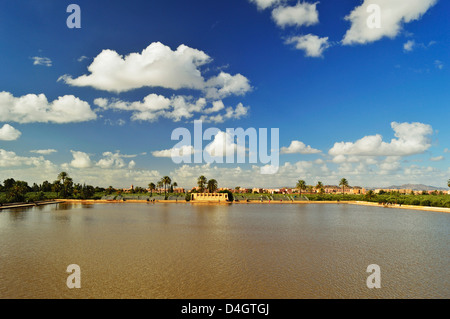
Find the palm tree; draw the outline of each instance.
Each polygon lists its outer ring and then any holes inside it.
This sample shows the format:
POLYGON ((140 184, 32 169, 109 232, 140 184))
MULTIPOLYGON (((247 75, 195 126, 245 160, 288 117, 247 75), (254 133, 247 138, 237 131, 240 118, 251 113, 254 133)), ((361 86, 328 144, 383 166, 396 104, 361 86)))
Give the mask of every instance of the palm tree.
POLYGON ((62 182, 63 187, 62 192, 63 190, 63 198, 67 197, 66 196, 66 183, 65 183, 67 178, 69 178, 69 175, 65 172, 60 172, 58 175, 58 181, 61 182, 62 182))
POLYGON ((317 189, 315 190, 319 190, 320 195, 321 193, 322 195, 323 191, 324 186, 323 188, 323 183, 319 181, 318 182, 315 188, 317 189))
POLYGON ((347 179, 343 178, 340 181, 339 186, 342 186, 342 194, 344 194, 345 188, 346 187, 350 186, 349 185, 347 179))
POLYGON ((173 193, 174 191, 174 187, 175 189, 178 185, 177 182, 173 182, 170 186, 170 192, 173 193))
POLYGON ((156 185, 152 182, 153 183, 149 183, 148 186, 150 190, 151 194, 152 197, 152 195, 153 190, 157 189, 156 188, 156 185))
POLYGON ((205 185, 207 184, 207 180, 205 176, 204 177, 203 175, 198 178, 197 183, 200 189, 200 192, 204 193, 205 185))
POLYGON ((164 186, 165 196, 167 191, 167 186, 171 184, 171 182, 172 182, 170 177, 168 176, 164 176, 161 181, 163 184, 164 186))
POLYGON ((366 195, 366 196, 368 199, 372 199, 374 197, 374 193, 373 190, 369 190, 366 195))
POLYGON ((61 180, 64 185, 65 180, 68 176, 69 175, 65 172, 62 172, 58 174, 58 179, 60 182, 61 180))
POLYGON ((163 187, 163 183, 162 180, 161 180, 157 182, 157 187, 159 191, 159 194, 161 194, 161 188, 163 187))
POLYGON ((210 193, 213 193, 217 190, 218 186, 218 182, 214 179, 210 179, 207 183, 207 187, 210 193))
POLYGON ((306 182, 303 180, 299 180, 296 185, 296 187, 299 191, 300 197, 301 197, 302 190, 306 190, 306 182))

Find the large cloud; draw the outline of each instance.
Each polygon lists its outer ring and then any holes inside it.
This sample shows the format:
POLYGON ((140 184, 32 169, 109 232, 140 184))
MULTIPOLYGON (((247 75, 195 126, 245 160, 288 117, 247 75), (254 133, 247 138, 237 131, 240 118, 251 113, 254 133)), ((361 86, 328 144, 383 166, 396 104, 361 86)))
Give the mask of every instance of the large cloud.
POLYGON ((0 127, 0 140, 9 141, 17 140, 20 137, 21 133, 21 132, 10 125, 9 124, 5 124, 1 129, 0 127))
MULTIPOLYGON (((2 149, 0 149, 0 168, 11 167, 32 166, 41 168, 47 166, 51 166, 51 163, 47 160, 45 160, 42 156, 38 157, 26 157, 17 155, 15 152, 2 149)), ((2 175, 7 176, 2 173, 2 175)))
POLYGON ((362 4, 354 9, 345 19, 351 22, 351 27, 346 33, 342 42, 344 45, 355 44, 363 44, 376 41, 384 37, 395 38, 401 30, 402 24, 417 20, 432 6, 438 1, 436 0, 365 0, 362 4), (369 27, 367 22, 373 13, 371 11, 367 12, 368 6, 374 4, 379 6, 381 10, 381 15, 380 28, 373 27, 369 27))
POLYGON ((0 120, 22 123, 28 123, 39 122, 46 123, 50 122, 55 123, 61 123, 82 122, 96 119, 97 115, 91 109, 89 104, 72 95, 68 95, 60 97, 52 102, 49 102, 44 94, 34 95, 36 94, 30 94, 20 97, 14 97, 10 92, 0 92, 0 120))
POLYGON ((431 143, 429 137, 433 132, 432 128, 430 125, 419 123, 402 123, 392 122, 391 126, 395 133, 395 139, 392 139, 389 143, 383 142, 381 134, 366 136, 355 142, 345 142, 335 143, 332 149, 329 150, 329 154, 336 157, 341 157, 346 155, 363 156, 405 156, 423 153, 431 147, 431 143))
POLYGON ((121 92, 146 86, 155 87, 162 87, 174 89, 189 88, 201 89, 204 84, 204 80, 198 68, 200 66, 210 62, 210 57, 204 52, 181 45, 174 51, 159 42, 151 44, 140 53, 132 53, 124 57, 112 50, 103 50, 94 60, 88 68, 90 74, 81 76, 75 79, 66 75, 60 78, 70 85, 79 86, 91 86, 98 89, 116 92, 121 92))
POLYGON ((209 96, 216 98, 235 94, 240 95, 248 92, 251 88, 247 79, 239 74, 233 76, 224 72, 206 81, 201 72, 200 67, 212 61, 210 57, 202 51, 181 44, 175 51, 159 42, 151 44, 140 53, 132 53, 124 57, 113 50, 103 50, 94 60, 88 68, 90 74, 74 78, 68 75, 61 76, 59 79, 70 85, 83 87, 88 86, 98 89, 118 93, 144 87, 161 87, 175 90, 184 89, 193 89, 203 91, 209 96))

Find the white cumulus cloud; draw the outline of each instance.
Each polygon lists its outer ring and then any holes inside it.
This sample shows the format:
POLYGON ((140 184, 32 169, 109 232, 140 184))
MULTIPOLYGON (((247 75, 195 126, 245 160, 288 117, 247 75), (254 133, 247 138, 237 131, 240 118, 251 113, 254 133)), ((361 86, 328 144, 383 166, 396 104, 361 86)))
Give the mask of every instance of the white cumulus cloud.
POLYGON ((52 102, 49 102, 44 94, 35 95, 31 94, 19 97, 14 97, 10 92, 0 92, 0 118, 4 121, 9 121, 21 123, 36 123, 34 122, 46 123, 50 122, 55 123, 60 123, 82 122, 97 119, 96 113, 92 111, 89 104, 72 95, 67 95, 60 97, 52 102))
POLYGON ((289 147, 282 147, 280 153, 283 154, 314 154, 321 153, 321 151, 313 148, 310 145, 306 146, 303 142, 294 140, 295 141, 292 141, 289 147))
POLYGON ((282 27, 289 26, 308 26, 316 24, 319 22, 318 13, 316 6, 318 2, 315 3, 299 2, 294 6, 280 6, 275 8, 272 12, 272 17, 278 26, 282 27))
POLYGON ((321 57, 324 50, 325 50, 331 46, 328 41, 328 37, 319 37, 316 35, 311 34, 307 34, 307 35, 291 37, 287 39, 286 44, 295 44, 296 49, 300 50, 304 50, 307 57, 321 57))
POLYGON ((173 89, 189 88, 196 89, 201 89, 204 85, 204 80, 198 68, 203 65, 210 62, 211 58, 207 54, 202 51, 191 48, 185 45, 180 45, 175 51, 159 42, 156 42, 151 44, 140 53, 132 53, 126 56, 123 56, 113 50, 103 50, 93 61, 88 68, 90 74, 81 76, 76 78, 66 75, 59 78, 72 86, 89 86, 99 89, 114 92, 122 92, 143 87, 161 87, 173 89))
POLYGON ((209 97, 216 98, 223 98, 230 95, 242 95, 251 90, 248 78, 240 74, 233 75, 223 72, 207 80, 202 76, 201 66, 209 63, 213 60, 204 52, 181 44, 174 52, 170 47, 158 42, 152 43, 140 53, 133 53, 123 56, 113 50, 103 50, 88 67, 89 74, 82 75, 76 78, 69 75, 64 75, 57 79, 73 86, 83 87, 88 86, 98 89, 118 93, 144 87, 159 87, 176 90, 183 89, 192 89, 200 91, 209 97))
POLYGON ((384 142, 381 135, 366 136, 354 142, 345 142, 335 143, 332 149, 329 150, 329 154, 338 159, 346 155, 365 156, 405 156, 423 153, 431 147, 431 142, 429 137, 433 132, 432 128, 430 125, 419 123, 402 123, 392 122, 391 126, 395 133, 395 138, 388 142, 384 142))
POLYGON ((224 98, 231 95, 243 95, 251 90, 251 87, 248 79, 241 74, 231 75, 222 71, 220 74, 216 76, 209 79, 206 83, 205 92, 206 90, 206 97, 216 99, 220 98, 224 98))
POLYGON ((51 162, 47 161, 42 157, 26 157, 17 155, 15 152, 2 149, 0 149, 0 168, 16 167, 27 166, 32 166, 40 168, 47 168, 52 166, 51 162))
POLYGON ((212 102, 212 107, 205 108, 209 102, 204 98, 195 99, 191 96, 174 96, 167 98, 161 95, 150 94, 141 101, 129 102, 116 99, 109 100, 104 98, 98 98, 93 102, 103 110, 111 109, 132 112, 131 120, 136 121, 147 121, 152 122, 156 121, 160 118, 165 118, 170 119, 176 123, 184 119, 190 119, 196 114, 201 114, 200 119, 210 123, 214 119, 218 122, 222 122, 229 119, 240 119, 248 114, 249 108, 240 103, 235 108, 231 107, 225 107, 223 101, 219 100, 212 102), (224 110, 221 114, 211 115, 210 114, 219 112, 224 110))
POLYGON ((8 124, 4 124, 2 128, 0 128, 0 140, 7 141, 12 141, 16 140, 21 136, 21 132, 10 125, 8 124))
POLYGON ((75 168, 88 168, 92 166, 92 162, 89 155, 86 153, 78 151, 75 151, 71 150, 72 156, 73 156, 73 160, 71 161, 70 165, 75 168))
POLYGON ((351 22, 351 27, 347 31, 342 42, 344 45, 357 44, 363 44, 376 41, 384 37, 395 38, 401 30, 404 23, 408 23, 415 20, 419 20, 428 10, 432 6, 438 1, 436 0, 365 0, 362 4, 354 9, 345 19, 351 22), (380 9, 380 28, 370 27, 367 22, 374 13, 370 9, 368 13, 368 7, 373 4, 377 5, 380 9))

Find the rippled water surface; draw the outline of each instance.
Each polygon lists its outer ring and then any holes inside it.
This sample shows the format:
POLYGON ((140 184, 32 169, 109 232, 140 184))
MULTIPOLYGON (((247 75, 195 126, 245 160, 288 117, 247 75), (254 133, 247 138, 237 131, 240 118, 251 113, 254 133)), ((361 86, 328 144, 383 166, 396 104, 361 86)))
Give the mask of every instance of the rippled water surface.
POLYGON ((450 298, 450 214, 349 205, 300 204, 272 205, 255 204, 245 205, 136 204, 121 204, 72 205, 64 204, 26 209, 0 211, 0 298, 283 298, 287 299, 308 298, 450 298), (366 267, 372 263, 381 266, 381 289, 369 290, 366 285, 366 267), (81 289, 68 289, 66 267, 71 264, 78 264, 81 268, 81 289))

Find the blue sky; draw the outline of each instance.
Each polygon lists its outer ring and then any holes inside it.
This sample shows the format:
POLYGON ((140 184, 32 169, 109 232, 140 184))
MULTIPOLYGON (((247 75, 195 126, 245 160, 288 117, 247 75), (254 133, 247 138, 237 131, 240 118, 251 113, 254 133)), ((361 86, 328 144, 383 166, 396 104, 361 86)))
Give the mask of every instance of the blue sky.
POLYGON ((147 185, 168 174, 182 186, 191 188, 200 174, 217 179, 220 186, 293 186, 299 178, 309 183, 337 184, 340 178, 346 177, 351 185, 386 186, 412 182, 444 187, 450 175, 449 82, 449 3, 441 0, 414 0, 403 6, 406 0, 340 1, 239 0, 215 1, 71 1, 30 0, 17 2, 1 2, 0 10, 0 180, 12 177, 32 182, 53 181, 60 170, 66 170, 76 181, 103 186, 147 185), (260 175, 259 164, 174 164, 170 157, 159 157, 177 143, 171 140, 171 132, 180 126, 193 130, 193 120, 205 119, 204 127, 231 128, 280 128, 280 170, 275 175, 260 175), (70 15, 66 10, 70 3, 77 3, 81 9, 81 29, 69 29, 65 22, 70 15), (365 9, 372 2, 381 8, 380 28, 370 29, 365 23, 370 14, 365 9), (126 60, 133 53, 137 60, 126 60))

